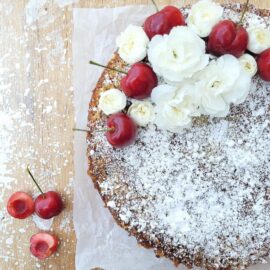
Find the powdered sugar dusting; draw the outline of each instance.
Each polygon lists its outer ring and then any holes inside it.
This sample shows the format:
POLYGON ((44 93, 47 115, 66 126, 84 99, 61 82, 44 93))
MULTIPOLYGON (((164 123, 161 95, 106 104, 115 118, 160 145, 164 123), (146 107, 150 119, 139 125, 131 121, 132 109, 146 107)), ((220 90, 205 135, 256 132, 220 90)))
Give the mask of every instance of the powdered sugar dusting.
MULTIPOLYGON (((17 1, 0 3, 0 14, 7 17, 2 20, 0 39, 2 51, 0 58, 0 167, 0 258, 3 269, 13 268, 17 265, 23 269, 34 264, 29 251, 29 240, 32 234, 40 230, 50 230, 60 223, 60 218, 64 217, 71 220, 70 207, 67 207, 60 217, 56 217, 52 226, 52 220, 44 221, 36 217, 20 221, 11 218, 6 211, 6 204, 9 196, 15 191, 22 190, 34 195, 38 192, 25 170, 28 163, 37 180, 44 191, 55 190, 61 184, 67 183, 62 194, 68 203, 71 199, 71 194, 73 174, 72 169, 72 132, 65 132, 72 129, 73 125, 71 82, 70 75, 70 60, 71 50, 67 51, 67 44, 71 37, 71 21, 67 20, 68 10, 60 9, 56 3, 50 3, 46 0, 29 0, 24 3, 17 1), (54 4, 56 12, 49 12, 54 4), (64 106, 60 101, 65 97, 64 106), (57 70, 57 80, 55 80, 55 70, 57 70), (16 21, 11 18, 18 18, 18 13, 20 19, 16 21)), ((65 238, 60 241, 65 255, 74 252, 67 244, 69 240, 65 238)), ((72 232, 72 222, 66 222, 61 228, 61 232, 66 231, 72 232)), ((66 269, 67 265, 61 264, 58 269, 66 269)), ((46 267, 46 262, 39 262, 42 268, 46 267)))
POLYGON ((50 230, 51 227, 53 223, 53 218, 49 219, 43 219, 38 216, 35 213, 32 217, 33 220, 36 225, 39 229, 47 231, 50 230))
MULTIPOLYGON (((270 239, 270 225, 269 221, 270 207, 270 150, 268 146, 270 138, 270 85, 256 77, 253 81, 251 93, 245 103, 231 108, 231 114, 225 119, 212 119, 202 118, 194 121, 192 128, 178 135, 158 130, 153 125, 146 128, 140 128, 136 144, 121 150, 113 150, 103 137, 93 131, 93 136, 89 143, 89 151, 93 166, 92 173, 98 177, 102 195, 108 201, 107 205, 131 232, 135 228, 138 232, 142 232, 156 249, 161 249, 167 255, 185 262, 194 262, 198 257, 204 261, 204 265, 210 264, 217 269, 231 265, 233 270, 244 269, 251 263, 264 262, 269 253, 270 239)), ((258 23, 266 27, 267 20, 250 13, 246 16, 248 24, 258 23)), ((224 15, 237 21, 239 14, 226 11, 224 15)), ((104 84, 106 88, 117 83, 111 80, 107 76, 104 84)), ((104 124, 103 119, 98 125, 102 128, 104 124)))

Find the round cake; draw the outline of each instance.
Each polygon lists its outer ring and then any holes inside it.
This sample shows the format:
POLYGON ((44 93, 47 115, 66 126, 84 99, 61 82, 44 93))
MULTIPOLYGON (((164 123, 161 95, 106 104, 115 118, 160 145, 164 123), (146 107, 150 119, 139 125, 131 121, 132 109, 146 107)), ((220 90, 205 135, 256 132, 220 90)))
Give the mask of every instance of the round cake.
MULTIPOLYGON (((88 143, 89 173, 104 202, 119 225, 137 238, 139 244, 147 248, 152 248, 158 257, 164 256, 172 260, 175 265, 183 264, 190 268, 194 266, 202 267, 208 270, 235 270, 246 269, 250 264, 265 263, 270 251, 270 84, 257 76, 253 77, 251 91, 243 104, 232 106, 229 116, 222 118, 203 116, 193 119, 192 126, 179 134, 159 129, 155 124, 138 128, 138 136, 134 144, 122 149, 113 148, 107 141, 105 136, 97 131, 106 127, 106 116, 98 108, 100 93, 112 88, 118 88, 123 75, 111 70, 106 69, 101 76, 93 93, 89 108, 89 124, 88 143)), ((269 11, 257 9, 251 5, 245 19, 246 26, 254 22, 269 29, 269 11)), ((242 5, 225 5, 224 12, 227 18, 238 19, 242 5)), ((107 66, 128 71, 128 66, 116 52, 107 66)), ((186 7, 183 12, 187 12, 190 7, 186 7)))

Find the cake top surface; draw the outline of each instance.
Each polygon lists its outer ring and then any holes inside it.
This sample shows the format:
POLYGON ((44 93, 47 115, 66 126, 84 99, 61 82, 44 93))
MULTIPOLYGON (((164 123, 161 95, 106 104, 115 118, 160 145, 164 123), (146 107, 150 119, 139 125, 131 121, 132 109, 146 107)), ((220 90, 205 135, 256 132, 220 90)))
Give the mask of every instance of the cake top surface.
MULTIPOLYGON (((93 161, 101 159, 105 162, 104 167, 108 176, 98 182, 101 194, 106 197, 108 207, 117 213, 119 219, 126 224, 129 229, 133 228, 149 236, 150 241, 162 240, 163 248, 175 246, 174 256, 180 258, 188 254, 192 259, 197 253, 202 252, 216 264, 220 266, 239 265, 239 259, 243 266, 261 261, 269 254, 270 238, 270 224, 269 220, 270 206, 270 93, 270 85, 254 76, 250 93, 246 101, 242 104, 232 107, 230 115, 225 118, 212 118, 202 117, 194 120, 191 128, 184 130, 182 134, 174 134, 170 132, 158 130, 155 125, 151 125, 146 128, 140 128, 137 140, 135 144, 123 149, 114 149, 109 145, 104 136, 94 132, 89 142, 89 146, 95 145, 95 149, 89 151, 90 157, 93 161)), ((269 19, 250 12, 246 17, 246 24, 259 25, 269 28, 269 19)), ((119 84, 120 77, 111 77, 109 71, 105 76, 102 87, 106 89, 119 84)), ((239 14, 226 7, 225 17, 237 21, 239 14)), ((101 118, 98 122, 94 122, 95 128, 103 127, 105 121, 101 118)))

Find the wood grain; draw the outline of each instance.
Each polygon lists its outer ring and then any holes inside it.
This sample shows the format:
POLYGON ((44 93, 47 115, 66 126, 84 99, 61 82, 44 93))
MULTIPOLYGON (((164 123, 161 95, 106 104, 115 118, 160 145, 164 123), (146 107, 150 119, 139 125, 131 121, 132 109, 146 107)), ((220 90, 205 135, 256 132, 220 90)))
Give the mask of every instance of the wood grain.
MULTIPOLYGON (((60 0, 12 0, 8 1, 0 0, 0 95, 0 110, 10 115, 13 124, 9 128, 4 126, 6 136, 0 136, 0 144, 6 144, 7 164, 8 173, 4 177, 12 179, 10 183, 0 183, 0 188, 4 198, 0 202, 1 233, 0 238, 0 270, 25 269, 41 269, 66 270, 75 269, 75 247, 76 243, 72 220, 73 145, 74 108, 72 102, 73 97, 71 76, 72 72, 72 48, 71 44, 72 28, 72 7, 111 7, 132 4, 151 4, 151 1, 141 0, 91 0, 72 1, 76 3, 63 6, 59 6, 60 0), (39 180, 44 190, 54 189, 59 190, 65 199, 66 210, 54 220, 52 230, 61 240, 59 251, 56 255, 44 261, 39 261, 31 256, 29 252, 29 237, 39 230, 31 218, 24 220, 15 220, 10 218, 5 211, 5 207, 7 199, 13 191, 24 190, 34 194, 38 194, 25 172, 26 164, 30 164, 34 174, 39 180), (2 142, 5 138, 9 138, 2 142)), ((252 3, 261 8, 270 8, 270 0, 253 0, 252 3)), ((173 4, 181 5, 196 1, 187 1, 156 1, 158 5, 173 4)))

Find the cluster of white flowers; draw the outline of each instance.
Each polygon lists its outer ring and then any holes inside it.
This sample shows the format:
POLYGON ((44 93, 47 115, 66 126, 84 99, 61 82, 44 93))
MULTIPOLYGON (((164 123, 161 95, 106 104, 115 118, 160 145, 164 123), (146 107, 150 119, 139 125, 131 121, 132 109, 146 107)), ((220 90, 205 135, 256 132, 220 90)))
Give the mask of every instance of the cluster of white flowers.
MULTIPOLYGON (((257 73, 257 64, 255 58, 249 54, 245 54, 238 59, 231 55, 226 55, 216 58, 206 53, 206 44, 202 38, 207 37, 213 28, 221 19, 223 15, 223 8, 210 0, 201 0, 191 8, 187 21, 187 26, 178 26, 173 28, 169 34, 154 36, 150 42, 142 27, 129 25, 126 29, 117 39, 120 57, 129 64, 133 64, 144 59, 147 55, 153 69, 166 83, 154 88, 150 99, 142 101, 133 101, 128 113, 138 125, 145 126, 151 122, 156 124, 159 128, 168 130, 172 132, 178 132, 191 125, 193 116, 207 115, 217 117, 224 117, 228 115, 231 104, 241 104, 246 98, 250 90, 251 78, 257 73)), ((120 111, 126 106, 126 99, 120 90, 112 89, 101 95, 99 108, 108 114, 120 111)), ((254 53, 259 53, 270 46, 270 31, 256 27, 248 29, 249 39, 248 49, 254 53)))

